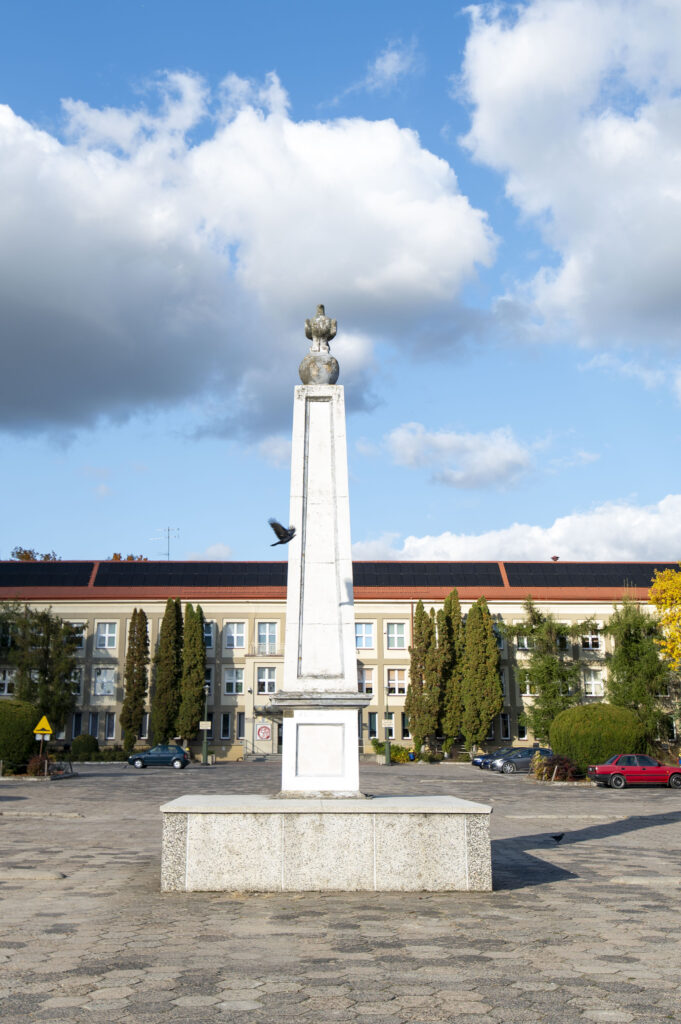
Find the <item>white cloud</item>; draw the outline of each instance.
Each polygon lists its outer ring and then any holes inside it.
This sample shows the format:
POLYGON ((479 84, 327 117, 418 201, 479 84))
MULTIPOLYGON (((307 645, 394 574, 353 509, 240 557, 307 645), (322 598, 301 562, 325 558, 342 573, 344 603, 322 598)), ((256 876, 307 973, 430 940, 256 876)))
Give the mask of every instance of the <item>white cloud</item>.
POLYGON ((638 380, 648 389, 653 389, 661 386, 668 382, 670 376, 662 370, 654 369, 643 365, 633 360, 624 360, 610 353, 600 353, 578 367, 579 371, 586 372, 596 369, 614 372, 622 376, 638 380))
POLYGON ((681 9, 678 0, 649 0, 644 9, 636 0, 533 0, 513 8, 495 5, 473 8, 473 22, 464 60, 463 84, 473 105, 471 129, 464 142, 475 157, 505 174, 507 193, 525 217, 535 218, 547 242, 560 256, 558 267, 545 266, 527 286, 510 291, 499 313, 517 320, 536 321, 584 340, 679 347, 681 340, 681 290, 678 285, 681 243, 681 9))
POLYGON ((488 433, 460 433, 445 431, 430 432, 420 423, 411 422, 394 429, 385 439, 393 459, 397 464, 413 468, 430 467, 435 481, 459 488, 472 488, 512 484, 531 464, 531 452, 516 440, 510 427, 499 428, 488 433))
POLYGON ((185 555, 186 560, 205 561, 225 561, 233 559, 232 549, 228 545, 218 542, 208 546, 203 552, 191 552, 185 555))
POLYGON ((638 506, 625 502, 606 503, 589 511, 574 513, 558 518, 548 527, 517 523, 505 528, 477 534, 458 534, 446 532, 437 536, 407 537, 400 547, 394 534, 353 544, 353 558, 360 559, 454 560, 500 559, 515 560, 545 560, 556 554, 563 560, 674 560, 681 557, 681 495, 669 495, 656 504, 648 506, 638 506))
POLYGON ((415 39, 406 44, 400 40, 390 42, 369 67, 363 86, 369 91, 386 91, 394 87, 400 79, 419 70, 421 63, 415 39))
POLYGON ((292 443, 290 438, 282 435, 271 435, 258 442, 256 449, 260 457, 275 467, 283 467, 290 466, 291 460, 292 443))
POLYGON ((389 121, 371 122, 359 118, 298 122, 289 115, 287 95, 274 74, 260 87, 229 76, 216 99, 197 76, 173 73, 160 80, 161 108, 95 110, 81 101, 66 100, 64 139, 60 140, 0 106, 0 189, 5 198, 0 215, 0 301, 3 311, 4 370, 0 378, 0 428, 26 430, 81 426, 199 397, 207 420, 224 430, 268 434, 286 422, 289 390, 306 347, 302 324, 320 300, 340 319, 337 352, 345 351, 342 380, 357 378, 357 404, 369 402, 367 377, 357 372, 372 356, 365 331, 400 342, 427 309, 446 323, 462 318, 456 296, 477 266, 492 262, 496 243, 485 216, 461 195, 451 166, 422 147, 416 134, 389 121))

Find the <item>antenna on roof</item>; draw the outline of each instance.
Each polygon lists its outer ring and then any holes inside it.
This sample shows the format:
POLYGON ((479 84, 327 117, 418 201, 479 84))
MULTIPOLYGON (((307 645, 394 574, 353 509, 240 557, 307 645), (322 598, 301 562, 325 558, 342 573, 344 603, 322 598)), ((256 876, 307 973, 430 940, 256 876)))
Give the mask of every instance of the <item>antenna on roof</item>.
MULTIPOLYGON (((178 538, 180 533, 179 528, 176 528, 167 526, 158 530, 160 534, 165 535, 166 545, 166 556, 167 560, 170 560, 170 542, 171 538, 178 538)), ((153 542, 159 542, 163 540, 163 536, 157 536, 149 539, 153 542)))

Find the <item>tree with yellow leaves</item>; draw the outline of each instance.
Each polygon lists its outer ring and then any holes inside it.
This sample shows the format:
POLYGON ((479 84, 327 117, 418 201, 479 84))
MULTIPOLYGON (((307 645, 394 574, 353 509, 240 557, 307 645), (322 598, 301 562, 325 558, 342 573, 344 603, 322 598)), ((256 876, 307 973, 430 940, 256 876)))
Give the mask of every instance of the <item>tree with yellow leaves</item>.
POLYGON ((651 603, 658 609, 662 630, 662 637, 658 642, 664 658, 674 671, 681 669, 681 571, 668 569, 661 572, 656 570, 649 596, 651 603))

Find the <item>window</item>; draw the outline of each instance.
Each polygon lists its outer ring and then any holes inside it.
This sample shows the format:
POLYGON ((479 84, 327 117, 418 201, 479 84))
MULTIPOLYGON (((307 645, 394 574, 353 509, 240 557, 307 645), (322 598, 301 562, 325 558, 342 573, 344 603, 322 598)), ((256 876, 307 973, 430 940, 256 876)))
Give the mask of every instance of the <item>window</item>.
POLYGON ((105 721, 105 740, 115 740, 116 716, 115 712, 106 712, 105 721))
POLYGON ((204 686, 209 686, 208 695, 207 693, 208 698, 212 699, 213 693, 213 666, 206 666, 205 670, 204 681, 204 686))
POLYGON ((405 624, 402 622, 389 622, 386 627, 387 643, 388 649, 405 649, 405 624))
POLYGON ((213 712, 209 712, 206 719, 210 724, 209 728, 206 732, 206 737, 209 741, 213 739, 213 712))
POLYGON ((94 675, 94 683, 93 692, 95 696, 113 696, 115 691, 115 668, 96 668, 94 675))
POLYGON ((116 647, 117 639, 117 622, 100 622, 97 624, 96 637, 96 649, 110 649, 116 647))
POLYGON ((0 696, 11 696, 14 692, 14 682, 13 671, 6 669, 0 670, 0 696))
POLYGON ((211 621, 204 621, 203 628, 203 639, 206 650, 212 650, 214 647, 215 623, 211 621))
POLYGON ((77 697, 82 697, 83 668, 76 668, 72 673, 70 678, 72 689, 72 694, 77 697))
POLYGON ((528 678, 520 680, 520 691, 521 695, 526 696, 535 696, 537 692, 536 686, 530 682, 528 678))
POLYGON ((664 684, 658 683, 658 693, 655 695, 660 699, 667 699, 670 697, 669 684, 664 684))
POLYGON ((402 739, 411 739, 411 734, 409 730, 409 722, 408 717, 405 713, 401 713, 401 733, 402 739))
POLYGON ((503 668, 500 672, 500 683, 501 687, 502 695, 505 699, 508 697, 507 687, 506 674, 503 668))
POLYGON ((377 738, 377 712, 368 712, 368 738, 370 739, 377 738))
POLYGON ((387 688, 388 694, 399 695, 406 694, 406 669, 387 669, 387 688))
POLYGON ((258 654, 276 654, 276 649, 277 627, 277 622, 259 622, 257 627, 258 645, 258 654))
POLYGON ((519 651, 528 651, 533 649, 534 645, 533 639, 530 636, 521 635, 516 638, 516 646, 519 651))
POLYGON ((504 638, 499 627, 495 625, 493 627, 493 632, 495 637, 498 650, 502 651, 504 646, 504 638))
POLYGON ((273 667, 259 667, 257 670, 257 690, 258 694, 275 693, 275 679, 276 669, 273 667))
POLYGON ((72 718, 72 738, 75 738, 81 734, 82 730, 82 712, 74 712, 72 718))
POLYGON ((658 767, 658 762, 650 756, 644 755, 638 755, 637 757, 638 765, 644 767, 658 767))
POLYGON ((142 716, 142 720, 141 727, 139 735, 139 739, 148 739, 149 733, 149 712, 144 712, 142 716))
POLYGON ((518 723, 518 740, 525 740, 527 737, 527 729, 524 724, 518 723))
POLYGON ((89 712, 88 730, 89 734, 94 737, 98 737, 99 725, 99 712, 89 712))
POLYGON ((599 650, 601 645, 601 639, 597 630, 581 636, 581 646, 583 650, 599 650))
POLYGON ((588 669, 584 671, 584 691, 586 696, 593 697, 602 697, 604 692, 603 678, 599 670, 588 669))
POLYGON ((558 635, 556 639, 556 644, 558 651, 564 652, 568 650, 572 645, 572 641, 570 637, 565 635, 558 635))
POLYGON ((368 694, 373 694, 373 668, 368 668, 359 664, 357 669, 358 679, 358 692, 368 694))
POLYGON ((245 712, 237 712, 236 721, 236 738, 239 740, 243 740, 245 737, 245 712))
POLYGON ((244 670, 241 668, 224 668, 224 693, 228 695, 243 694, 243 684, 244 670))
POLYGON ((500 738, 506 740, 510 739, 511 734, 510 731, 510 719, 509 714, 503 712, 500 716, 500 738))
POLYGON ((85 623, 81 622, 69 622, 68 624, 74 629, 74 637, 76 641, 75 646, 75 651, 80 651, 84 650, 85 644, 85 623))
POLYGON ((374 627, 372 622, 355 622, 356 646, 359 649, 372 649, 374 646, 374 636, 373 631, 374 627))
POLYGON ((391 741, 394 737, 394 712, 384 712, 384 721, 385 739, 390 739, 391 741))
POLYGON ((225 739, 227 740, 231 739, 231 722, 232 716, 231 712, 225 712, 221 714, 221 734, 220 732, 221 739, 225 739))
POLYGON ((494 721, 490 725, 489 730, 485 738, 485 739, 489 741, 493 741, 495 737, 494 721))
POLYGON ((224 628, 224 646, 228 649, 243 649, 245 646, 245 622, 226 622, 224 628))

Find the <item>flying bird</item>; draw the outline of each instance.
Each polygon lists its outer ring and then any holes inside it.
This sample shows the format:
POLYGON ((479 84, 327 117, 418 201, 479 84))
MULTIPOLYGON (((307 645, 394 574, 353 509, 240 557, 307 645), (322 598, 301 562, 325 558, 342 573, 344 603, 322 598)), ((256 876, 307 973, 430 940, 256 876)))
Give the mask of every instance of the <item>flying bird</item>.
POLYGON ((295 535, 296 531, 295 527, 291 526, 286 528, 275 519, 271 518, 268 521, 278 539, 278 540, 269 546, 276 546, 289 543, 295 535))
POLYGON ((564 837, 565 833, 562 833, 558 834, 552 834, 551 837, 556 843, 557 844, 561 842, 564 837))

